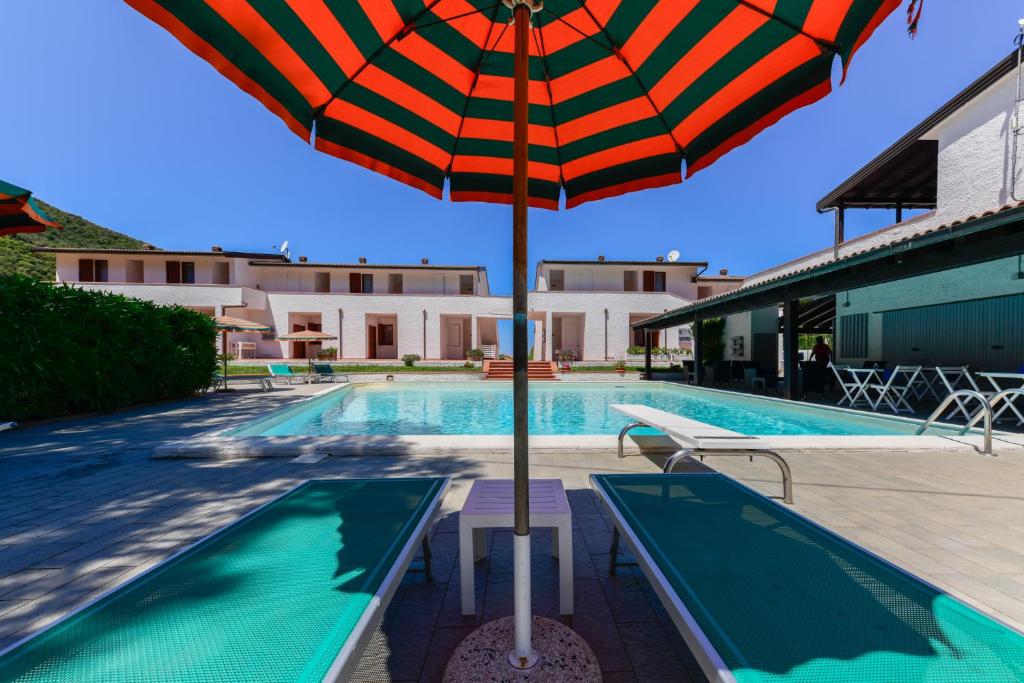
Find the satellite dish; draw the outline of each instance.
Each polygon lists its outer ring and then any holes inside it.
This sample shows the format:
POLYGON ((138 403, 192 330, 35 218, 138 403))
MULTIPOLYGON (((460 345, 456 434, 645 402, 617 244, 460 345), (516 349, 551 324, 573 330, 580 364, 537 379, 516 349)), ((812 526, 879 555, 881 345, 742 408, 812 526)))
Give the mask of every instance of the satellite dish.
POLYGON ((672 249, 667 255, 667 260, 670 262, 675 262, 679 260, 680 254, 679 250, 672 249))
POLYGON ((280 247, 280 253, 284 255, 286 258, 290 258, 289 245, 288 240, 285 240, 280 247))

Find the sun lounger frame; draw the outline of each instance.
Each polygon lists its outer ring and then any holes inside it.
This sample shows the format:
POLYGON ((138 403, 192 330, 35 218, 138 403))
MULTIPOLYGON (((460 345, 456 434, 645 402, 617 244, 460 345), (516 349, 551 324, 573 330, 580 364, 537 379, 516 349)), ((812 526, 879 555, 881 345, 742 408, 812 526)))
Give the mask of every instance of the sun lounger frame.
MULTIPOLYGON (((431 553, 427 532, 434 521, 450 488, 451 476, 435 477, 443 482, 400 552, 322 680, 326 683, 334 683, 348 680, 358 663, 362 654, 383 618, 384 614, 404 575, 408 571, 419 546, 423 547, 424 571, 428 580, 432 580, 431 553)), ((344 478, 328 479, 317 478, 303 481, 255 508, 231 523, 203 537, 128 580, 109 589, 98 596, 33 633, 0 650, 0 658, 74 617, 117 592, 157 571, 180 557, 193 551, 199 546, 233 530, 267 508, 306 486, 319 482, 344 481, 344 478)))
MULTIPOLYGON (((788 504, 793 504, 793 489, 791 468, 783 457, 763 444, 758 438, 732 432, 706 424, 707 428, 722 432, 722 434, 704 437, 715 441, 715 447, 699 446, 699 437, 690 437, 693 443, 678 450, 667 459, 662 471, 669 474, 681 460, 688 457, 697 457, 702 460, 708 456, 732 456, 763 457, 770 459, 780 467, 783 483, 783 501, 788 504)), ((624 439, 631 430, 642 427, 648 427, 661 431, 669 438, 676 440, 673 436, 673 431, 681 437, 685 434, 679 427, 646 421, 613 405, 612 408, 635 420, 623 427, 618 436, 617 454, 620 459, 624 457, 624 439)), ((648 406, 636 405, 639 407, 671 414, 648 406)), ((624 405, 620 408, 629 409, 630 405, 624 405)), ((697 421, 685 419, 693 424, 697 421)))
MULTIPOLYGON (((736 679, 693 616, 643 545, 595 474, 590 475, 591 486, 613 522, 614 533, 624 538, 636 560, 636 565, 640 567, 710 683, 736 683, 736 679)), ((718 472, 678 473, 672 477, 699 476, 715 476, 724 478, 737 487, 754 495, 764 498, 791 516, 796 517, 816 530, 836 539, 848 548, 872 558, 892 571, 918 582, 939 594, 945 595, 958 602, 964 603, 946 591, 910 572, 898 565, 785 506, 738 481, 718 472)), ((1019 629, 989 612, 980 612, 988 619, 1012 631, 1020 633, 1019 629)))

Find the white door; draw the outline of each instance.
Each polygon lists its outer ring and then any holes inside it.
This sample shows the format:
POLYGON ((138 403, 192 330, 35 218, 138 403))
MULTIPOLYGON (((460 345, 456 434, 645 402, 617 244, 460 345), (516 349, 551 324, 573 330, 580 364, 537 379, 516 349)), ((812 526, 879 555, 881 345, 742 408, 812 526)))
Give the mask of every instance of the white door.
POLYGON ((571 350, 575 355, 577 359, 581 359, 582 317, 576 316, 568 316, 561 319, 562 324, 561 347, 564 350, 571 350))
POLYGON ((446 358, 451 359, 460 359, 464 357, 463 342, 463 325, 461 321, 449 321, 446 325, 446 358))

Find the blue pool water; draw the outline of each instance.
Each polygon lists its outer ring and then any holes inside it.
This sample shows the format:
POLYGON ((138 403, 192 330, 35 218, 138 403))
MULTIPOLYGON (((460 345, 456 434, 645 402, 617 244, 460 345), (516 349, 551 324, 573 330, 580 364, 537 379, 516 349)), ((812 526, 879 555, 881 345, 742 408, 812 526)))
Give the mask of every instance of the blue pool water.
MULTIPOLYGON (((738 432, 753 435, 913 435, 916 423, 870 415, 858 415, 822 407, 658 383, 627 382, 619 384, 530 383, 530 433, 536 435, 614 435, 631 420, 608 408, 615 403, 643 404, 738 432)), ((232 436, 331 435, 507 435, 512 433, 512 391, 510 383, 414 383, 356 385, 275 413, 233 431, 232 436)))

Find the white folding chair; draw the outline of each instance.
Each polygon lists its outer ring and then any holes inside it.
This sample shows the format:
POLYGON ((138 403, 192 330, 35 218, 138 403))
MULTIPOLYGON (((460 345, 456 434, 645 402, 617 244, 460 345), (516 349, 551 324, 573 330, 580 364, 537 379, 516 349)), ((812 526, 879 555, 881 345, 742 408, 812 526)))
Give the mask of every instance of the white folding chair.
MULTIPOLYGON (((935 367, 937 376, 950 394, 958 390, 968 389, 980 393, 987 399, 991 399, 995 392, 982 392, 967 366, 935 367)), ((979 411, 983 410, 983 406, 977 406, 972 410, 968 408, 969 402, 960 396, 954 398, 954 407, 943 419, 947 421, 952 419, 958 414, 962 414, 965 420, 970 421, 979 411)))
POLYGON ((883 402, 887 405, 890 410, 895 413, 906 412, 911 413, 915 412, 907 400, 908 396, 913 394, 913 387, 921 373, 921 366, 896 366, 889 378, 884 384, 868 384, 868 389, 878 394, 873 401, 869 392, 867 396, 871 409, 877 411, 883 402))
POLYGON ((849 380, 847 375, 848 365, 836 365, 830 361, 829 366, 832 370, 844 395, 838 402, 836 406, 841 406, 845 403, 852 407, 854 404, 854 398, 860 387, 857 382, 849 380))

